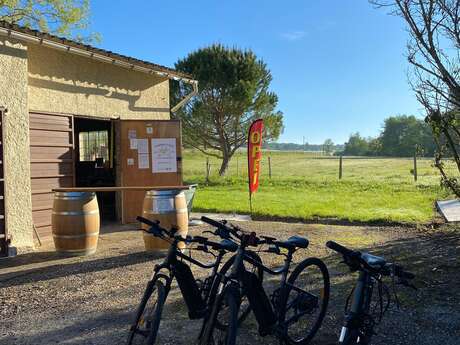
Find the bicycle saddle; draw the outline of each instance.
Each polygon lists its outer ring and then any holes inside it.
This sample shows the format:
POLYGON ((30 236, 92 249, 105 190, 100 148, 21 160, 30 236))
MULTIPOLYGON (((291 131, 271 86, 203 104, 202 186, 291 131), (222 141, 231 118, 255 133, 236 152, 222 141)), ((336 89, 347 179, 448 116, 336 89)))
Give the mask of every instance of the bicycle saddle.
POLYGON ((238 245, 234 242, 230 240, 226 239, 224 239, 219 243, 222 249, 223 249, 230 252, 234 252, 238 249, 238 245))
POLYGON ((368 253, 361 253, 361 258, 370 266, 374 268, 382 268, 384 265, 385 267, 386 262, 384 258, 372 255, 368 253))
POLYGON ((293 236, 288 239, 288 240, 280 242, 281 245, 287 248, 293 248, 291 249, 298 248, 307 248, 309 244, 309 241, 305 238, 298 236, 293 236))

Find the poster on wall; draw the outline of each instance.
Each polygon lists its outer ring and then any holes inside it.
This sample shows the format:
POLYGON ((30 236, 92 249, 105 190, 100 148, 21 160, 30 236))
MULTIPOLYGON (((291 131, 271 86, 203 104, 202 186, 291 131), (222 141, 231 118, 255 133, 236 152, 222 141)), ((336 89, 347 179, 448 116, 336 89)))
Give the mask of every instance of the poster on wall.
POLYGON ((176 138, 164 138, 160 139, 151 139, 152 153, 152 173, 173 173, 177 172, 177 166, 176 143, 176 138))

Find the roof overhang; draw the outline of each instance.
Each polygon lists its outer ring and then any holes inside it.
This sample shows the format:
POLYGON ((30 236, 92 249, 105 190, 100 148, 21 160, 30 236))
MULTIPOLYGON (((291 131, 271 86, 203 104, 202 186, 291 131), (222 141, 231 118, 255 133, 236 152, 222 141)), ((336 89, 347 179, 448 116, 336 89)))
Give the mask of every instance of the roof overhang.
POLYGON ((198 81, 193 79, 188 75, 160 65, 118 54, 105 50, 82 44, 74 41, 22 27, 4 22, 0 22, 0 36, 6 36, 20 41, 44 46, 49 48, 59 50, 71 54, 82 56, 90 59, 135 71, 182 82, 192 85, 192 92, 183 98, 178 104, 170 109, 174 112, 181 108, 185 103, 198 93, 198 81))
POLYGON ((74 41, 33 30, 10 24, 4 22, 0 22, 0 36, 6 36, 24 42, 45 46, 49 48, 85 57, 102 62, 125 68, 131 70, 163 77, 192 84, 198 83, 190 76, 172 69, 148 62, 125 56, 101 49, 79 43, 74 41))

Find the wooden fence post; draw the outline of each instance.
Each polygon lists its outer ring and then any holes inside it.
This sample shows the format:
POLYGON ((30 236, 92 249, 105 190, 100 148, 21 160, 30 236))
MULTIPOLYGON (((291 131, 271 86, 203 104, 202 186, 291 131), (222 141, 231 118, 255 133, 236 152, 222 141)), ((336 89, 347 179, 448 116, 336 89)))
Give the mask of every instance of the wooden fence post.
POLYGON ((414 153, 413 162, 413 170, 414 180, 416 183, 418 178, 417 167, 417 158, 416 153, 414 153))
POLYGON ((272 173, 271 162, 271 158, 269 155, 268 157, 269 173, 269 179, 273 178, 272 177, 272 173))
POLYGON ((236 174, 238 178, 239 175, 239 160, 237 155, 236 160, 236 174))
POLYGON ((206 161, 206 172, 205 170, 206 176, 206 185, 209 181, 210 169, 209 159, 207 156, 206 161))
POLYGON ((341 154, 339 157, 339 179, 342 179, 343 169, 343 158, 341 154))

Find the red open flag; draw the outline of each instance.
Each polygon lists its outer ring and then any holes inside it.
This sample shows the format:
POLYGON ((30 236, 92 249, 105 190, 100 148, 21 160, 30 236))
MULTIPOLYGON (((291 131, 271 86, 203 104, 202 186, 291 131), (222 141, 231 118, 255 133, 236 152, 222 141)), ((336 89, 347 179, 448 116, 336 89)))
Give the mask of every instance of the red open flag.
POLYGON ((257 191, 259 184, 260 167, 260 163, 262 155, 262 144, 263 122, 262 118, 254 121, 251 125, 249 130, 248 143, 248 164, 249 190, 250 196, 257 191))

